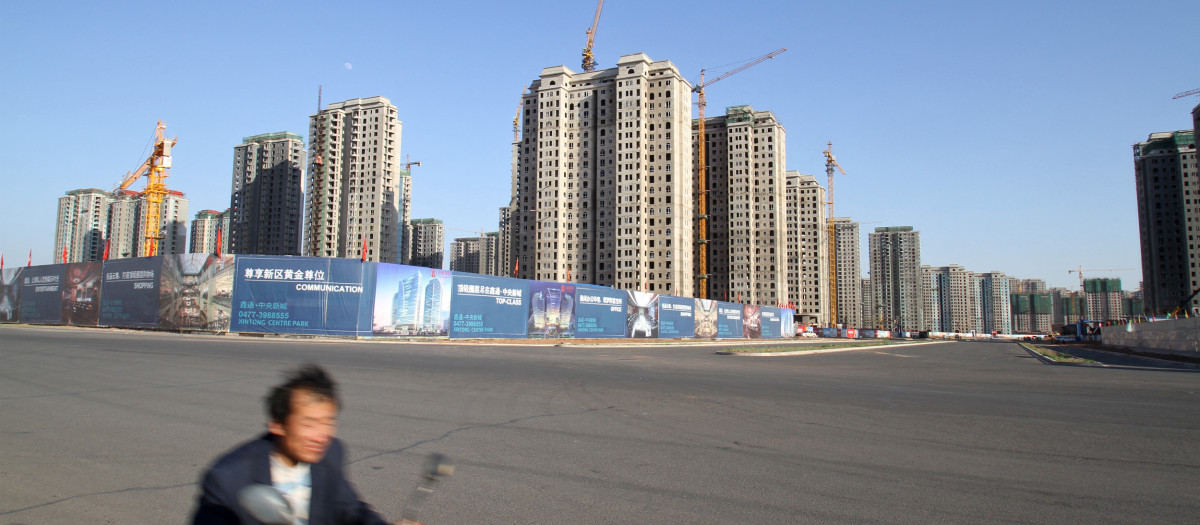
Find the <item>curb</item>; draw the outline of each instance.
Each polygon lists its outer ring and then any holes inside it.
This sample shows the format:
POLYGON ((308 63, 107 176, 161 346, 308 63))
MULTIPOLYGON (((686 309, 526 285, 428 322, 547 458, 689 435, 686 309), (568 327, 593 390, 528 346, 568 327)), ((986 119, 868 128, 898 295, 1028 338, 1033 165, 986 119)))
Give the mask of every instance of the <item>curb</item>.
POLYGON ((783 352, 737 352, 721 351, 715 353, 719 355, 730 355, 742 357, 764 357, 810 355, 852 351, 891 348, 901 348, 905 347, 948 343, 950 341, 931 341, 927 342, 907 343, 884 345, 860 346, 854 346, 846 348, 835 348, 811 350, 803 350, 783 352))

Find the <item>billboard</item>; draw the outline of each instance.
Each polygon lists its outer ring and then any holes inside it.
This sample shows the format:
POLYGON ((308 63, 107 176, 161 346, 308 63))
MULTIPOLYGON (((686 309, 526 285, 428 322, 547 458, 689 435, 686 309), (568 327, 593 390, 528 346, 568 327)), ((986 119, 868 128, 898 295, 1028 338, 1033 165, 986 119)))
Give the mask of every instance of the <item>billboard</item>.
POLYGON ((762 337, 761 316, 762 307, 758 305, 745 304, 742 308, 743 337, 750 339, 759 339, 762 337))
POLYGON ((55 264, 41 266, 27 267, 20 273, 20 300, 19 321, 24 323, 62 324, 62 302, 63 294, 61 288, 67 264, 55 264))
POLYGON ((694 337, 699 338, 715 338, 718 334, 718 301, 707 299, 694 299, 694 326, 695 328, 694 337))
MULTIPOLYGON (((578 294, 577 285, 553 282, 529 281, 529 298, 527 315, 527 333, 529 338, 571 338, 576 336, 577 322, 578 294)), ((584 332, 591 329, 590 324, 584 332)))
POLYGON ((67 264, 63 281, 61 285, 62 297, 62 320, 65 324, 79 326, 97 326, 99 321, 101 298, 101 274, 103 264, 100 260, 67 264))
POLYGON ((717 320, 717 338, 741 338, 746 337, 743 328, 743 305, 740 304, 718 301, 717 306, 718 313, 717 320))
POLYGON ((241 332, 286 333, 352 336, 369 335, 371 330, 376 264, 352 259, 298 257, 237 256, 234 276, 233 313, 232 330, 241 332))
POLYGON ((374 308, 372 326, 372 335, 386 337, 411 336, 447 336, 450 323, 451 288, 453 276, 451 272, 444 270, 384 263, 378 263, 376 269, 374 308))
POLYGON ((627 323, 625 302, 626 296, 625 292, 606 287, 587 285, 578 285, 577 290, 577 328, 576 337, 607 338, 622 338, 626 336, 626 327, 627 323))
POLYGON ((760 311, 761 325, 761 338, 766 339, 777 339, 782 337, 784 333, 782 323, 782 314, 788 311, 781 308, 773 307, 761 307, 760 311))
POLYGON ((103 262, 102 291, 99 324, 103 326, 149 328, 158 327, 159 298, 159 280, 162 264, 162 257, 143 257, 107 261, 103 262))
POLYGON ((235 260, 233 255, 218 257, 207 254, 179 254, 162 256, 159 289, 159 328, 170 330, 199 330, 230 331, 235 260))
POLYGON ((696 303, 695 299, 661 295, 659 299, 659 338, 690 338, 694 336, 696 328, 695 319, 693 313, 696 303))
POLYGON ((19 302, 21 284, 20 277, 22 271, 21 267, 0 270, 0 323, 14 323, 19 321, 20 300, 19 302))
POLYGON ((514 278, 490 276, 461 272, 453 272, 453 283, 451 294, 451 319, 448 336, 455 338, 487 337, 492 338, 522 338, 527 336, 528 317, 529 281, 514 278))
POLYGON ((629 338, 657 338, 659 329, 659 294, 639 291, 628 291, 626 313, 627 317, 626 326, 626 333, 629 338))

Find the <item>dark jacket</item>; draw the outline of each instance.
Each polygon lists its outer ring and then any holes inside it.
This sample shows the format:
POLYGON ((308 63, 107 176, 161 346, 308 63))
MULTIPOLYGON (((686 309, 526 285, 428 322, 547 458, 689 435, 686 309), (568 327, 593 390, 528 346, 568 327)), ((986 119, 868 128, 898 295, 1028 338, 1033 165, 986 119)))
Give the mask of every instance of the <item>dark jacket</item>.
MULTIPOLYGON (((258 524, 238 503, 237 494, 242 488, 253 483, 271 485, 269 453, 274 449, 270 433, 243 444, 219 458, 202 477, 202 489, 192 524, 258 524)), ((387 525, 385 521, 360 499, 345 477, 343 470, 344 453, 340 440, 334 439, 320 462, 311 465, 312 486, 309 513, 309 525, 344 524, 387 525)))

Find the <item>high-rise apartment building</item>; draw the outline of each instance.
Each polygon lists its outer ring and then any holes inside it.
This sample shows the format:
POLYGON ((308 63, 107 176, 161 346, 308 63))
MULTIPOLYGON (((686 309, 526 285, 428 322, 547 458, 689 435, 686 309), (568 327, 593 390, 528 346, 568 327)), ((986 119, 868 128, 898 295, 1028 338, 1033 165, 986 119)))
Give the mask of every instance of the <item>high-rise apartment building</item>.
POLYGON ((994 271, 986 273, 978 274, 980 307, 982 314, 982 333, 1012 334, 1011 315, 1010 278, 1001 272, 994 271))
POLYGON ((875 328, 884 328, 881 321, 882 316, 877 314, 874 302, 870 277, 863 277, 859 279, 860 285, 861 311, 862 327, 875 328))
POLYGON ((498 269, 496 265, 496 251, 498 250, 500 237, 498 232, 490 232, 481 237, 457 238, 452 242, 450 252, 450 270, 489 275, 498 275, 498 269))
POLYGON ((835 242, 836 285, 837 301, 837 323, 852 327, 864 326, 863 309, 863 297, 861 289, 861 242, 859 224, 845 217, 833 219, 835 242))
MULTIPOLYGON (((1200 180, 1198 176, 1194 129, 1171 132, 1152 133, 1147 141, 1134 144, 1134 164, 1140 235, 1145 308, 1150 312, 1159 314, 1171 311, 1200 286, 1200 243, 1193 240, 1197 233, 1193 228, 1200 228, 1200 200, 1197 196, 1200 180)), ((1200 306, 1200 294, 1191 301, 1192 310, 1200 306)))
POLYGON ((520 278, 562 282, 570 272, 573 281, 691 297, 695 275, 693 264, 694 224, 691 148, 691 86, 670 61, 654 61, 640 53, 621 57, 614 68, 578 73, 563 66, 547 67, 522 98, 519 123, 521 136, 514 232, 520 278))
MULTIPOLYGON (((159 238, 155 240, 153 253, 157 255, 172 255, 186 253, 188 249, 187 238, 190 219, 188 211, 189 202, 182 192, 169 189, 167 194, 163 196, 161 207, 162 218, 159 227, 159 238)), ((139 210, 139 229, 142 222, 148 215, 148 205, 144 196, 138 200, 139 210)), ((146 239, 142 237, 137 237, 136 254, 146 253, 145 247, 146 239)))
POLYGON ((112 195, 113 200, 111 204, 109 215, 109 259, 136 257, 142 255, 137 251, 141 234, 140 226, 141 202, 141 194, 131 190, 119 190, 112 195))
POLYGON ((434 218, 414 219, 410 221, 410 225, 413 253, 409 264, 428 268, 441 269, 444 259, 445 228, 441 220, 434 218))
POLYGON ((935 331, 967 333, 977 329, 972 313, 975 309, 975 295, 973 291, 973 273, 958 265, 951 265, 942 267, 922 266, 925 290, 924 311, 925 329, 935 331))
POLYGON ((873 299, 877 313, 877 318, 884 327, 905 330, 919 330, 924 324, 922 314, 922 296, 920 272, 920 248, 919 233, 910 226, 878 227, 869 235, 871 276, 873 299))
POLYGON ((304 176, 305 156, 303 139, 295 133, 279 132, 246 137, 240 145, 234 147, 233 177, 230 207, 230 253, 268 255, 300 255, 301 233, 304 203, 304 176))
MULTIPOLYGON (((830 291, 828 265, 827 218, 824 211, 825 189, 821 187, 814 176, 801 174, 796 171, 787 171, 785 177, 785 230, 776 235, 784 242, 783 260, 786 280, 786 294, 793 305, 802 322, 829 326, 829 305, 830 291)), ((722 242, 729 243, 727 232, 722 238, 722 242)), ((756 250, 762 248, 755 245, 756 250)))
POLYGON ((196 214, 191 226, 190 253, 203 253, 214 254, 218 253, 217 246, 219 240, 220 248, 219 253, 224 254, 229 253, 230 233, 232 210, 227 210, 220 212, 213 210, 202 210, 196 214))
POLYGON ((509 203, 511 205, 499 208, 499 225, 498 236, 499 234, 496 262, 498 275, 507 276, 514 276, 516 268, 514 266, 514 247, 513 243, 514 235, 514 221, 511 213, 516 209, 515 203, 509 203))
POLYGON ((401 198, 402 187, 400 158, 401 124, 397 117, 397 108, 386 98, 378 96, 334 103, 310 117, 310 138, 307 175, 308 194, 305 207, 304 254, 322 257, 361 257, 365 244, 367 261, 399 262, 403 246, 401 198))
POLYGON ((108 235, 111 194, 103 190, 92 188, 67 191, 65 195, 59 198, 58 206, 55 245, 52 262, 57 263, 63 262, 64 254, 67 262, 77 262, 102 260, 108 235))
MULTIPOLYGON (((726 115, 706 118, 703 145, 706 149, 706 192, 696 198, 706 198, 708 221, 708 242, 695 247, 707 251, 709 298, 724 299, 726 292, 730 301, 764 305, 795 302, 788 289, 787 257, 790 253, 787 241, 786 178, 786 131, 770 111, 758 111, 745 105, 726 108, 726 115)), ((813 301, 801 308, 801 313, 813 314, 823 325, 828 322, 828 291, 817 293, 815 279, 811 291, 813 301)), ((797 199, 806 206, 802 211, 810 212, 815 193, 797 193, 797 199)), ((698 158, 699 140, 697 122, 692 124, 693 157, 698 158)), ((819 187, 810 175, 808 180, 800 179, 807 189, 819 187)), ((805 296, 799 303, 807 303, 805 296)))
POLYGON ((1084 280, 1084 294, 1086 302, 1086 310, 1087 320, 1094 321, 1115 321, 1123 319, 1125 315, 1122 309, 1122 300, 1124 296, 1121 280, 1113 278, 1097 278, 1084 280))
POLYGON ((411 220, 412 192, 412 184, 411 171, 407 169, 400 169, 400 178, 399 214, 401 227, 399 233, 398 254, 398 263, 403 264, 409 264, 420 265, 413 262, 415 251, 413 240, 413 228, 411 220))
POLYGON ((1015 333, 1047 333, 1051 331, 1053 315, 1053 301, 1043 280, 1010 278, 1012 328, 1015 333))

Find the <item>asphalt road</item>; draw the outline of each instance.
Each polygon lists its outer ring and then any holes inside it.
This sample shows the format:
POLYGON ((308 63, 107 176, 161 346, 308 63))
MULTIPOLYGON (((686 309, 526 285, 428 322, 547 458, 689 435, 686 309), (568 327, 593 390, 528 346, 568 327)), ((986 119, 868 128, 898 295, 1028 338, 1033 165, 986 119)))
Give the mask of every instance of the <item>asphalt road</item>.
POLYGON ((428 452, 443 452, 457 462, 457 472, 428 500, 422 519, 431 525, 500 523, 1195 523, 1200 513, 1200 375, 1193 370, 1044 366, 1014 343, 953 343, 800 356, 758 358, 715 355, 713 347, 659 346, 620 348, 423 344, 271 339, 0 325, 0 523, 185 523, 202 468, 222 451, 263 430, 262 398, 284 368, 306 361, 321 362, 341 381, 344 401, 340 435, 349 443, 351 477, 366 500, 395 520, 428 452))

